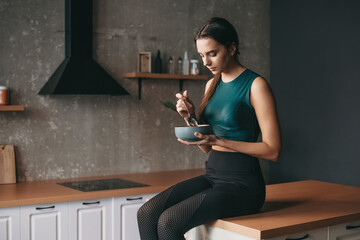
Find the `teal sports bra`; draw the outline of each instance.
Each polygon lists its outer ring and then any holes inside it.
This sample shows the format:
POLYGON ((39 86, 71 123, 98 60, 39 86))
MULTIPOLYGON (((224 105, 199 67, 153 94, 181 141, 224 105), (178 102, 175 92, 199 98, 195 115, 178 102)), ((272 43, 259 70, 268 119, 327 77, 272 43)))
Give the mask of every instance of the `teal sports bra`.
POLYGON ((230 82, 224 83, 221 78, 213 96, 208 103, 204 111, 204 118, 207 123, 211 125, 214 134, 218 137, 237 141, 256 142, 259 136, 260 130, 255 111, 250 102, 250 92, 251 86, 255 78, 259 76, 258 74, 246 68, 239 76, 230 82))

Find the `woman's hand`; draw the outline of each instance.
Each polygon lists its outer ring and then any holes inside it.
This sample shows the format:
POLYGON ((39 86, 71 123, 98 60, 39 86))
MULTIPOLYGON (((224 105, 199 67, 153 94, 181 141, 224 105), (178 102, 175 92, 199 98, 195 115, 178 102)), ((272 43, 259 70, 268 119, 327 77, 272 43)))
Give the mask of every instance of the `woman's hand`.
POLYGON ((187 119, 189 117, 185 106, 184 104, 184 100, 186 104, 192 117, 195 118, 195 107, 193 103, 189 97, 188 98, 188 93, 186 89, 183 93, 184 94, 178 93, 176 95, 177 99, 178 98, 176 106, 178 112, 182 117, 187 119))
POLYGON ((209 146, 216 145, 216 143, 220 140, 214 135, 204 135, 198 132, 197 131, 194 135, 201 140, 197 141, 190 141, 192 142, 181 140, 183 139, 178 139, 178 141, 186 145, 199 146, 209 146))

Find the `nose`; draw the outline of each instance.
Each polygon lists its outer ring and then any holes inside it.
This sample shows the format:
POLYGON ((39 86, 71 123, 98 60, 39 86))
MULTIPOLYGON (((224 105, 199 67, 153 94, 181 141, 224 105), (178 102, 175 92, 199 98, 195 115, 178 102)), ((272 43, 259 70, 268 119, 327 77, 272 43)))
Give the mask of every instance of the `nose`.
POLYGON ((210 59, 206 56, 204 57, 203 58, 203 63, 205 67, 206 65, 206 67, 211 65, 211 63, 210 59))

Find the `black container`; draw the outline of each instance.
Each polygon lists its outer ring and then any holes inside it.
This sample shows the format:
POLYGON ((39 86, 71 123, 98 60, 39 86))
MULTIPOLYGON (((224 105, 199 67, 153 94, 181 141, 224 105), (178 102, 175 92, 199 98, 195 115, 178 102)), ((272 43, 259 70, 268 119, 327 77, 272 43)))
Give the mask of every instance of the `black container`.
POLYGON ((155 61, 155 73, 161 73, 162 71, 162 61, 160 55, 160 49, 159 51, 158 49, 157 54, 155 61))

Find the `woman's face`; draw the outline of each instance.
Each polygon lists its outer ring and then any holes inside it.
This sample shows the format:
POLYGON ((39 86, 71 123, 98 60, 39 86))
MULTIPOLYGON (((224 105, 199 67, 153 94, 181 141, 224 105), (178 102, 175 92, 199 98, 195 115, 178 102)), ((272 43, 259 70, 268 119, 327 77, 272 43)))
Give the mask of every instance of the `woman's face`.
POLYGON ((224 72, 226 72, 230 62, 234 60, 233 56, 235 52, 232 47, 228 48, 211 38, 203 38, 196 40, 196 44, 198 52, 202 58, 203 64, 215 75, 224 72))

